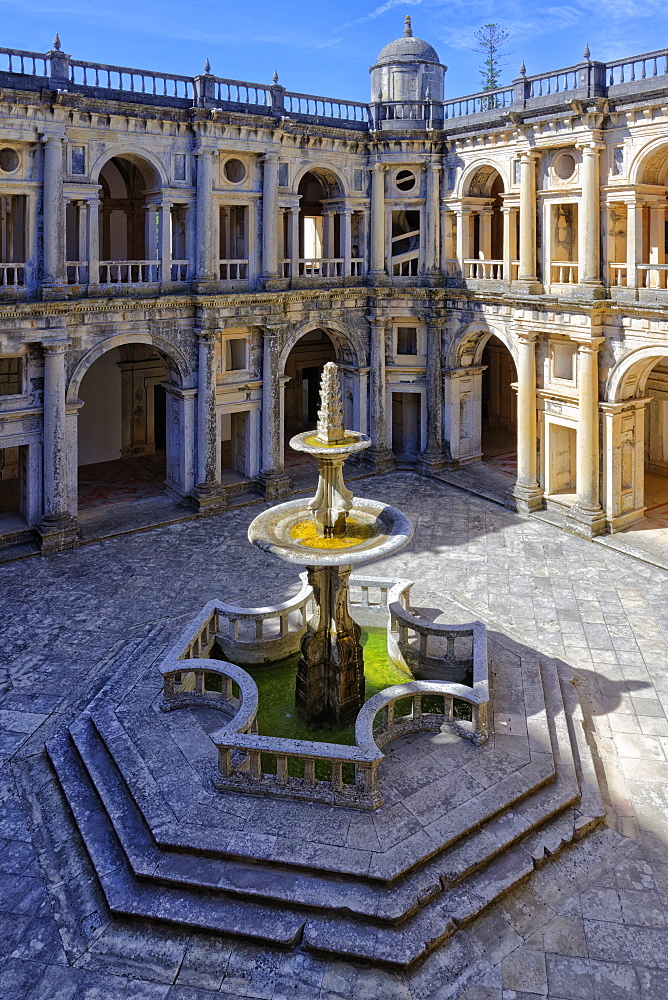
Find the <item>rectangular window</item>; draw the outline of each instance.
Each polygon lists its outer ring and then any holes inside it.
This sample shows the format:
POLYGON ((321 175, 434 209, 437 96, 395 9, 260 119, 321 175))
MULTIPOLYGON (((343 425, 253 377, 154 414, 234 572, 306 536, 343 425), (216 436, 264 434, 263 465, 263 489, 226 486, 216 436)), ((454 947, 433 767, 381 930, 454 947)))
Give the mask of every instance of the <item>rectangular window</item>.
POLYGON ((576 350, 575 346, 567 343, 555 343, 551 345, 552 357, 552 378, 573 382, 575 380, 575 360, 576 350))
POLYGON ((186 154, 176 154, 174 159, 175 161, 175 180, 180 181, 186 181, 186 154))
POLYGON ((279 162, 278 181, 279 186, 284 187, 288 186, 289 181, 288 176, 288 162, 279 162))
POLYGON ((417 355, 417 329, 412 327, 397 327, 397 355, 417 355))
POLYGON ((72 146, 72 173, 75 174, 81 175, 85 174, 85 147, 81 146, 72 146))
POLYGON ((18 357, 0 358, 0 396, 17 395, 21 393, 21 369, 22 359, 18 357))
POLYGON ((227 371, 233 371, 244 370, 246 367, 246 338, 234 338, 226 341, 226 359, 225 366, 227 371))

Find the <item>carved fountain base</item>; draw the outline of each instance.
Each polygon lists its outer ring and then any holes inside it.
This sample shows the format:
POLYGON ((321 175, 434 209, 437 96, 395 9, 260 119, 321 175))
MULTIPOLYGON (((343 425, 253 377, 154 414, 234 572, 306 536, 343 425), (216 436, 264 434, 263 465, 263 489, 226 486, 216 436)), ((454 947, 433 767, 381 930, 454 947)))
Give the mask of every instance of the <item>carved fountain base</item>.
POLYGON ((298 713, 306 722, 331 725, 346 724, 355 718, 364 702, 365 687, 363 653, 360 643, 360 628, 351 618, 348 606, 348 583, 352 565, 341 566, 307 567, 308 581, 313 589, 315 611, 300 645, 302 654, 298 667, 296 689, 296 707, 298 713))

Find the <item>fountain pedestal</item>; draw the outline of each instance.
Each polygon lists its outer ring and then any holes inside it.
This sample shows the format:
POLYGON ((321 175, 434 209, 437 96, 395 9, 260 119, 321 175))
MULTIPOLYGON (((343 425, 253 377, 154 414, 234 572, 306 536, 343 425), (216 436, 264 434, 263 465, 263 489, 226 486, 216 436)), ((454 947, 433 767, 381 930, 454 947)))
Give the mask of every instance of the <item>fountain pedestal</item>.
POLYGON ((307 567, 308 581, 313 589, 315 612, 309 623, 301 644, 302 655, 298 665, 296 688, 296 706, 298 714, 308 722, 345 724, 355 718, 364 702, 365 687, 363 654, 360 642, 360 628, 350 616, 348 605, 348 581, 353 566, 335 566, 307 567))

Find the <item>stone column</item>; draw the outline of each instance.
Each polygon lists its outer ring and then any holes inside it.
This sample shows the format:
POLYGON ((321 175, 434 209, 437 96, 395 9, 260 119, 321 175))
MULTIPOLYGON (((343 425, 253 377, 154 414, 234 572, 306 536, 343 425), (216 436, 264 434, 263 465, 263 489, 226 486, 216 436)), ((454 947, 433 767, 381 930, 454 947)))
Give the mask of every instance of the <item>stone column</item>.
POLYGON ((518 382, 517 405, 517 480, 511 492, 517 510, 527 513, 543 508, 543 491, 539 486, 537 472, 537 417, 536 384, 536 342, 539 334, 533 332, 515 331, 518 348, 518 363, 517 368, 518 382))
POLYGON ((291 278, 295 278, 299 276, 299 208, 294 206, 291 210, 290 221, 290 252, 291 264, 290 266, 291 278))
MULTIPOLYGON (((335 256, 334 248, 335 240, 335 218, 336 212, 332 209, 327 209, 324 214, 323 255, 326 259, 332 260, 335 256)), ((329 276, 332 276, 330 272, 329 276)))
POLYGON ((426 369, 427 397, 427 438, 425 450, 420 454, 417 465, 418 471, 424 475, 434 475, 442 471, 446 466, 446 459, 443 448, 443 405, 441 357, 441 322, 430 322, 427 327, 427 365, 426 369))
POLYGON ((370 328, 370 385, 369 389, 370 407, 370 421, 369 434, 373 443, 365 453, 365 459, 378 474, 391 470, 394 466, 394 457, 387 443, 387 409, 385 369, 385 340, 386 320, 372 316, 369 320, 370 328))
POLYGON ((465 260, 469 258, 470 254, 470 227, 472 214, 469 209, 459 204, 456 214, 456 253, 460 274, 462 278, 466 278, 466 267, 465 260))
POLYGON ((263 279, 272 279, 278 276, 277 232, 278 210, 278 154, 271 152, 264 155, 262 200, 263 252, 263 279))
POLYGON ((430 162, 427 166, 426 232, 425 255, 425 269, 428 275, 436 276, 440 274, 439 266, 440 252, 440 178, 441 166, 430 162))
MULTIPOLYGON (((649 205, 649 265, 663 265, 665 261, 665 215, 666 205, 665 200, 657 204, 655 203, 649 205)), ((646 282, 647 287, 660 288, 665 287, 665 277, 660 270, 651 268, 647 273, 646 282)))
POLYGON ((278 499, 289 494, 291 486, 290 481, 284 470, 284 457, 282 451, 282 409, 281 402, 283 390, 279 369, 278 327, 266 327, 263 336, 262 439, 262 467, 259 478, 264 487, 266 500, 278 499))
POLYGON ((371 169, 371 262, 370 275, 377 278, 386 275, 385 260, 385 217, 384 166, 377 162, 371 169))
POLYGON ((600 223, 599 151, 603 147, 602 143, 592 142, 582 146, 583 161, 582 166, 582 195, 578 229, 579 241, 578 253, 579 257, 579 267, 578 284, 591 287, 594 297, 603 297, 604 291, 601 280, 600 223))
POLYGON ((99 233, 100 200, 96 197, 88 200, 87 205, 87 249, 88 271, 88 282, 93 285, 99 283, 99 260, 100 256, 99 233))
POLYGON ((201 148, 195 153, 198 157, 196 213, 196 280, 203 282, 212 282, 215 278, 216 272, 214 266, 213 247, 213 159, 216 151, 206 148, 201 148))
POLYGON ((65 430, 66 412, 66 354, 70 341, 64 338, 56 340, 43 342, 44 364, 43 417, 43 515, 39 530, 42 552, 46 554, 74 546, 76 538, 76 523, 69 513, 68 504, 68 485, 67 481, 68 461, 65 430))
POLYGON ((643 243, 642 237, 643 203, 637 199, 634 199, 627 204, 627 286, 633 288, 639 286, 637 266, 638 263, 645 263, 641 260, 643 243))
POLYGON ((65 266, 65 205, 63 191, 63 136, 46 134, 42 138, 44 146, 43 181, 43 201, 42 205, 43 225, 43 284, 48 285, 64 285, 66 281, 65 266))
POLYGON ((172 240, 171 217, 171 202, 163 201, 158 208, 158 223, 161 278, 161 283, 170 283, 172 280, 172 240))
POLYGON ((342 275, 344 279, 350 277, 351 273, 351 246, 352 242, 351 235, 351 225, 352 209, 344 208, 340 213, 340 251, 343 258, 342 275))
POLYGON ((509 283, 512 279, 512 262, 514 258, 513 239, 513 234, 514 212, 512 208, 504 206, 502 210, 503 216, 503 279, 509 283))
POLYGON ((569 530, 589 538, 605 531, 605 517, 600 505, 599 486, 599 423, 598 384, 598 351, 605 338, 595 337, 578 343, 578 374, 579 400, 577 434, 576 478, 576 503, 569 513, 569 530))
POLYGON ((529 292, 537 292, 541 290, 537 280, 536 258, 536 153, 526 152, 521 155, 520 164, 520 236, 518 281, 524 286, 521 290, 529 292))
POLYGON ((197 458, 196 481, 194 494, 198 510, 204 513, 214 513, 225 507, 225 496, 220 481, 220 459, 217 428, 216 395, 216 356, 217 336, 215 331, 206 329, 195 330, 198 340, 197 432, 197 458))

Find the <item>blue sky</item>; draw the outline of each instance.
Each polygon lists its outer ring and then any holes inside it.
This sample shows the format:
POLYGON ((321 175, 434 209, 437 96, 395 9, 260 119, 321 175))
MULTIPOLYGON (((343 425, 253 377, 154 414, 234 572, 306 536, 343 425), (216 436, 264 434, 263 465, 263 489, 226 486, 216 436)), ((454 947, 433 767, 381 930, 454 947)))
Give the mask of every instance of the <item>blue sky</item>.
POLYGON ((64 51, 80 59, 191 75, 200 71, 207 56, 215 75, 255 82, 269 82, 275 68, 287 90, 366 101, 369 93, 368 69, 384 44, 402 34, 405 13, 412 14, 414 33, 432 43, 449 69, 446 75, 446 96, 459 96, 480 90, 478 68, 482 57, 470 51, 473 30, 492 20, 512 32, 502 83, 511 81, 523 59, 530 74, 573 64, 580 59, 586 42, 594 59, 612 59, 668 46, 668 6, 665 0, 569 0, 560 5, 541 0, 386 0, 380 4, 363 0, 339 0, 335 4, 300 0, 243 0, 233 4, 226 0, 121 0, 93 3, 89 0, 0 0, 0 45, 40 52, 49 48, 55 31, 59 31, 64 51))

